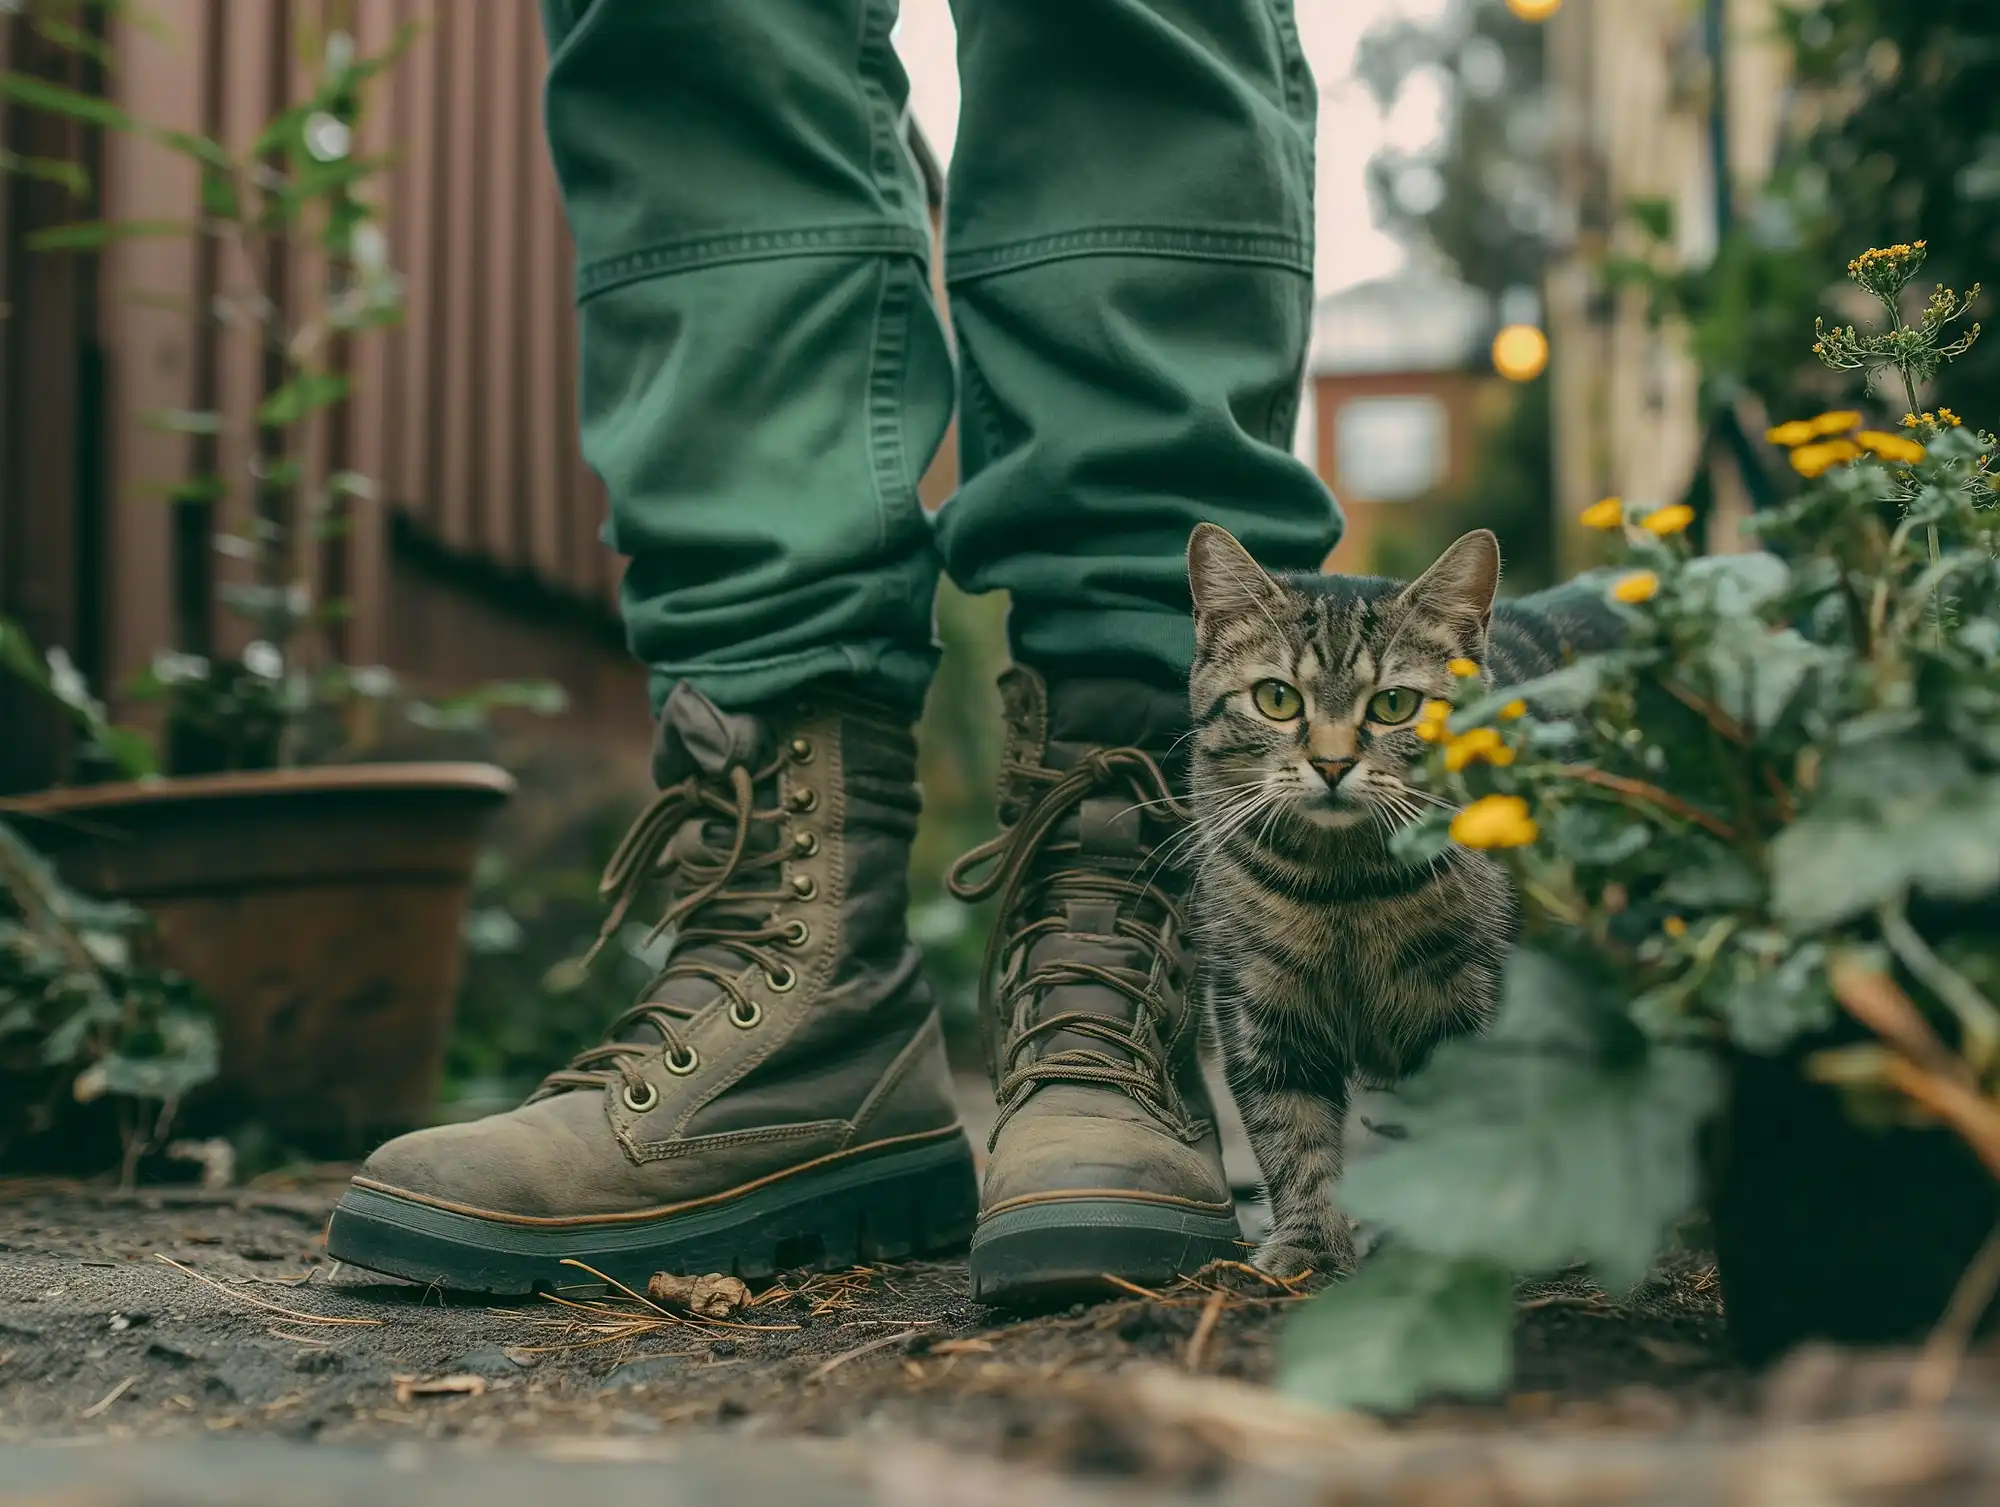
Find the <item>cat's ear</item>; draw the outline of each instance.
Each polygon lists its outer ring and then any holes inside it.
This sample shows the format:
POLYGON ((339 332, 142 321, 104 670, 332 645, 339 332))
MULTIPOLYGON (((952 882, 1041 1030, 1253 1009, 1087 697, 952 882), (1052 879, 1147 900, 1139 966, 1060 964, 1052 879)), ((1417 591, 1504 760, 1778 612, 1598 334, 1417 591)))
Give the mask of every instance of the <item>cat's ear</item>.
POLYGON ((1194 528, 1188 546, 1188 574, 1198 632, 1206 631, 1212 624, 1253 612, 1271 612, 1280 595, 1277 585, 1227 529, 1204 521, 1194 528))
POLYGON ((1500 576, 1501 563, 1498 539, 1490 530, 1480 529, 1467 533, 1450 546, 1423 575, 1406 587, 1402 595, 1404 602, 1433 617, 1462 626, 1481 635, 1489 625, 1500 576))

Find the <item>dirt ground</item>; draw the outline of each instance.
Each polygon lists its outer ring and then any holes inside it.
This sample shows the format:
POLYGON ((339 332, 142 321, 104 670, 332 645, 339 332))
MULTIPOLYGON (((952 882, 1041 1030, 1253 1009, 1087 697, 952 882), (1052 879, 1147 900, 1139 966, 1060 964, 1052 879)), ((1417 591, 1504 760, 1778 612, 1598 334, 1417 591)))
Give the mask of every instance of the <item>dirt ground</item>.
MULTIPOLYGON (((1731 1500, 2000 1500, 2000 1369, 1973 1357, 1949 1406, 1917 1415, 1906 1410, 1909 1358, 1804 1354, 1770 1378, 1747 1375, 1726 1354, 1713 1268, 1688 1258, 1620 1305, 1577 1283, 1523 1295, 1515 1392, 1501 1404, 1438 1406, 1401 1423, 1296 1413, 1256 1388, 1272 1376, 1274 1339, 1294 1299, 1242 1273, 1020 1319, 972 1303, 960 1261, 783 1279, 732 1322, 673 1320, 587 1282, 562 1298, 494 1305, 394 1283, 328 1262, 322 1228, 342 1181, 332 1169, 284 1183, 210 1194, 189 1188, 127 1192, 51 1180, 0 1184, 0 1447, 0 1471, 0 1500, 75 1501, 74 1487, 126 1469, 134 1496, 95 1491, 89 1501, 181 1500, 160 1492, 181 1481, 192 1500, 233 1500, 216 1474, 262 1460, 288 1480, 303 1458, 359 1472, 348 1500, 387 1501, 367 1461, 400 1461, 402 1489, 416 1491, 423 1460, 466 1490, 475 1447, 498 1446, 535 1461, 711 1460, 723 1492, 742 1470, 795 1471, 784 1494, 797 1500, 955 1501, 977 1481, 1046 1480, 1048 1500, 1111 1501, 1143 1484, 1147 1500, 1283 1499, 1290 1488, 1344 1480, 1353 1490, 1318 1500, 1432 1500, 1409 1490, 1443 1470, 1459 1484, 1526 1469, 1555 1496, 1516 1485, 1497 1498, 1451 1490, 1450 1501, 1689 1501, 1704 1468, 1742 1476, 1742 1452, 1768 1452, 1832 1475, 1828 1496, 1731 1494, 1731 1500), (1873 1438, 1892 1464, 1828 1465, 1873 1438), (1583 1461, 1607 1477, 1556 1489, 1583 1461), (264 1453, 218 1442, 263 1438, 264 1453), (1993 1496, 1961 1496, 1983 1478, 1993 1496)), ((412 1500, 445 1500, 444 1477, 412 1500)))

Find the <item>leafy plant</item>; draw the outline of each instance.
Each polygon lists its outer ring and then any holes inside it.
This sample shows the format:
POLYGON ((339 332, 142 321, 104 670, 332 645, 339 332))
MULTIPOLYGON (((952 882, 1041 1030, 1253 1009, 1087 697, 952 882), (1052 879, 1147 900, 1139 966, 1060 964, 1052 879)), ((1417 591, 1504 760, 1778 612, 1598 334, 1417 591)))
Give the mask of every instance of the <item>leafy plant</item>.
POLYGON ((1625 642, 1521 687, 1486 693, 1470 663, 1458 705, 1435 703, 1422 725, 1436 749, 1423 778, 1448 803, 1397 838, 1411 862, 1430 862, 1454 843, 1503 856, 1525 896, 1526 932, 1491 1033, 1446 1045, 1405 1087, 1407 1135, 1352 1171, 1345 1190, 1349 1212, 1385 1233, 1379 1271, 1319 1299, 1293 1334, 1292 1385, 1330 1402, 1397 1407, 1434 1388, 1489 1389, 1503 1380, 1513 1280, 1585 1264, 1613 1287, 1636 1283, 1701 1196, 1696 1134, 1718 1105, 1727 1052, 1771 1054, 1828 1040, 1837 1022, 1862 1039, 1814 1051, 1807 1068, 1873 1117, 1943 1119, 2000 1175, 2000 1011, 1977 979, 2000 977, 1989 906, 2000 887, 2000 510, 1994 507, 1995 438, 1918 404, 1920 388, 1979 336, 1955 333, 1971 297, 1942 289, 1913 304, 1909 291, 1928 249, 1920 242, 1866 252, 1848 272, 1885 315, 1879 329, 1821 327, 1813 351, 1830 370, 1895 388, 1901 422, 1869 429, 1860 410, 1832 412, 1770 431, 1803 485, 1753 523, 1765 552, 1698 558, 1685 541, 1693 509, 1598 503, 1582 521, 1626 539, 1622 563, 1576 586, 1604 593, 1630 621, 1625 642), (1368 1325, 1374 1290, 1395 1295, 1394 1323, 1424 1342, 1375 1347, 1354 1367, 1314 1358, 1368 1325), (1449 1327, 1420 1305, 1452 1305, 1449 1327))
POLYGON ((136 955, 149 923, 132 907, 92 901, 65 888, 49 867, 6 824, 0 824, 0 1078, 9 1090, 0 1100, 0 1159, 13 1142, 49 1134, 61 1124, 63 1105, 105 1102, 114 1107, 124 1151, 124 1178, 128 1183, 141 1156, 164 1141, 178 1108, 189 1092, 216 1076, 220 1051, 211 1013, 191 984, 176 975, 143 966, 136 955))
MULTIPOLYGON (((248 486, 253 516, 244 532, 217 531, 212 542, 219 557, 241 563, 243 577, 217 580, 215 599, 248 624, 252 637, 238 655, 162 650, 131 695, 166 705, 165 767, 176 774, 291 765, 336 757, 372 725, 371 706, 400 703, 421 726, 460 727, 490 706, 514 706, 545 714, 563 709, 561 689, 542 683, 493 686, 441 706, 410 696, 387 668, 344 665, 338 636, 351 604, 315 595, 316 559, 348 538, 355 501, 374 497, 375 482, 353 470, 330 470, 312 459, 311 431, 333 420, 351 396, 350 345, 354 339, 401 322, 403 293, 368 186, 394 159, 357 151, 360 128, 374 90, 418 32, 407 25, 381 53, 362 56, 335 6, 336 23, 318 34, 301 25, 308 84, 304 97, 276 111, 241 150, 198 132, 164 128, 135 117, 113 100, 19 72, 0 73, 0 98, 95 128, 135 135, 192 161, 199 174, 199 201, 186 220, 83 219, 36 233, 31 247, 89 253, 124 238, 199 235, 227 243, 238 253, 222 262, 242 283, 220 289, 210 309, 187 313, 257 333, 266 354, 262 392, 248 415, 180 410, 136 415, 148 427, 205 438, 197 454, 217 456, 231 422, 245 426, 234 449, 250 458, 235 477, 209 466, 164 484, 164 498, 172 505, 211 509, 238 485, 248 486), (295 275, 308 248, 315 276, 295 275)), ((122 0, 30 0, 30 21, 52 42, 116 64, 100 33, 102 16, 128 9, 122 0)), ((88 191, 89 178, 82 166, 26 162, 8 165, 88 191)), ((125 773, 145 773, 127 735, 113 732, 125 773)), ((0 662, 34 677, 39 655, 0 652, 0 662)))

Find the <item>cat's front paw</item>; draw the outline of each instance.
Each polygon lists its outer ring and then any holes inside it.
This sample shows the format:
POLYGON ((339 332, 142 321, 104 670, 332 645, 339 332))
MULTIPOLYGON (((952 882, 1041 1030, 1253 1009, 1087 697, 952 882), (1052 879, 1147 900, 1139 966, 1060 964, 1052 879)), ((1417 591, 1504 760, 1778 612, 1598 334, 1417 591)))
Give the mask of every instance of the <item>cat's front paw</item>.
POLYGON ((1306 1234, 1302 1232, 1276 1232, 1253 1253, 1252 1263, 1258 1270, 1286 1282, 1292 1282, 1305 1276, 1332 1277, 1350 1275, 1358 1263, 1352 1227, 1343 1219, 1331 1228, 1306 1234))

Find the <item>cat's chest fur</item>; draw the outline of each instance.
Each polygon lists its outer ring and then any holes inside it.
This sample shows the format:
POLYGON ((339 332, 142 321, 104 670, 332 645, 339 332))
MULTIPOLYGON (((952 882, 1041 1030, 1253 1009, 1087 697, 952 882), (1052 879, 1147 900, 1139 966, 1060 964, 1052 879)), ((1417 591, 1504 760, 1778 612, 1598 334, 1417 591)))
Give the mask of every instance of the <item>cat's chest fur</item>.
POLYGON ((1431 869, 1404 869, 1380 853, 1355 854, 1336 841, 1311 856, 1283 887, 1225 861, 1210 868, 1200 909, 1203 929, 1232 999, 1218 999, 1218 1013, 1235 1017, 1224 1026, 1261 1035, 1265 1049, 1310 1060, 1341 1060, 1365 1078, 1388 1080, 1402 1075, 1443 1036, 1483 1024, 1512 925, 1513 901, 1504 874, 1485 856, 1462 852, 1431 869))

